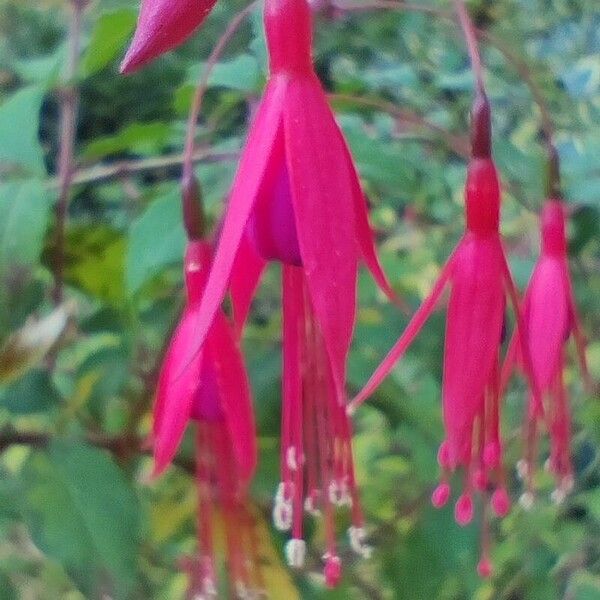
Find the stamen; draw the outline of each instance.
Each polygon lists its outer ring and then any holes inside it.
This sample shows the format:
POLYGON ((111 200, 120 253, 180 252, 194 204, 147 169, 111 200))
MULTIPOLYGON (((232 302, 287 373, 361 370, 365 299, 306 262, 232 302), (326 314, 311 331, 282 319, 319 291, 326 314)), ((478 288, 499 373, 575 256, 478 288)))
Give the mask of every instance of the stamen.
POLYGON ((551 500, 555 505, 559 505, 563 503, 566 498, 566 493, 564 489, 560 488, 556 488, 551 492, 550 496, 551 500))
POLYGON ((527 480, 530 471, 528 463, 525 459, 519 459, 516 464, 516 470, 518 478, 522 481, 527 480))
POLYGON ((511 502, 508 493, 504 487, 495 490, 492 496, 491 500, 491 504, 493 509, 495 513, 498 517, 505 517, 510 510, 511 502))
POLYGON ((304 540, 300 539, 290 539, 285 546, 285 553, 288 565, 293 568, 299 569, 303 567, 304 565, 306 553, 306 544, 304 540))
POLYGON ((365 543, 366 537, 366 530, 362 527, 350 526, 348 532, 351 547, 355 553, 365 559, 370 559, 373 550, 372 547, 365 543))
POLYGON ((292 496, 291 494, 286 494, 287 489, 293 486, 281 482, 278 486, 277 492, 275 496, 273 511, 273 521, 275 528, 281 531, 287 531, 291 529, 293 517, 292 496))
POLYGON ((450 496, 451 490, 450 485, 445 482, 441 482, 436 488, 432 494, 431 500, 434 507, 440 508, 447 504, 450 496))
POLYGON ((338 555, 327 553, 322 557, 325 562, 324 572, 325 580, 327 587, 332 588, 337 586, 341 578, 341 561, 338 555))
POLYGON ((527 511, 531 510, 535 502, 535 498, 532 492, 528 491, 522 494, 519 499, 519 503, 523 509, 527 511))
POLYGON ((472 498, 469 493, 465 493, 457 500, 455 507, 455 519, 458 524, 462 526, 465 526, 471 522, 473 518, 474 511, 472 498))
POLYGON ((352 500, 346 481, 342 480, 332 480, 329 485, 329 499, 332 504, 339 507, 346 506, 352 507, 352 500))
POLYGON ((297 471, 299 468, 299 462, 297 454, 297 450, 295 446, 291 446, 287 448, 286 455, 286 461, 288 468, 292 471, 297 471))
POLYGON ((314 488, 308 495, 305 500, 304 506, 304 510, 312 516, 315 517, 320 517, 322 513, 320 509, 318 508, 319 498, 321 494, 320 490, 314 488))
POLYGON ((477 566, 477 571, 480 577, 487 578, 491 577, 493 570, 491 562, 488 557, 482 557, 479 562, 477 566))

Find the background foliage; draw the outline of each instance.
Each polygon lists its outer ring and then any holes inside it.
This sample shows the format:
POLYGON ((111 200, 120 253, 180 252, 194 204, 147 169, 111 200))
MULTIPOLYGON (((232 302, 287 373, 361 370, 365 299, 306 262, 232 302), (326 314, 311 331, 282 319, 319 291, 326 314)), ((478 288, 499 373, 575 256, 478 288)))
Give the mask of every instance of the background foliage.
MULTIPOLYGON (((118 76, 117 65, 136 20, 137 4, 131 0, 96 0, 86 9, 77 85, 81 95, 76 147, 77 166, 65 242, 64 276, 67 302, 56 310, 50 298, 56 264, 56 227, 58 119, 68 17, 64 0, 2 0, 0 7, 0 525, 0 598, 182 598, 187 584, 179 560, 194 550, 195 507, 191 443, 187 439, 176 465, 159 482, 146 483, 151 466, 143 441, 148 429, 157 362, 182 303, 181 256, 184 243, 177 185, 186 114, 202 64, 231 15, 243 5, 235 0, 222 0, 202 31, 180 49, 130 77, 118 76)), ((479 532, 476 525, 461 530, 448 510, 434 511, 427 500, 437 477, 435 454, 442 435, 439 403, 443 317, 436 314, 402 364, 355 418, 358 475, 375 553, 369 562, 348 561, 341 589, 326 593, 315 573, 289 574, 282 564, 282 537, 269 526, 269 505, 277 480, 279 412, 279 298, 276 269, 271 269, 256 301, 246 341, 259 425, 261 463, 252 493, 259 524, 266 585, 274 598, 600 599, 600 408, 598 393, 585 397, 576 369, 568 369, 575 421, 573 449, 577 474, 574 493, 559 507, 550 503, 551 480, 539 473, 540 498, 530 513, 516 506, 508 518, 493 525, 495 577, 484 582, 475 575, 479 532)), ((333 100, 372 203, 381 256, 396 288, 417 307, 461 233, 467 122, 473 82, 457 25, 440 15, 410 10, 353 11, 341 4, 324 12, 317 21, 315 62, 329 91, 371 101, 368 106, 349 98, 333 100)), ((502 226, 517 282, 524 286, 538 251, 536 212, 543 198, 544 156, 539 134, 540 115, 513 61, 524 61, 545 98, 556 127, 566 196, 573 210, 570 251, 576 291, 590 342, 588 356, 595 379, 600 377, 600 19, 596 0, 477 0, 469 3, 478 25, 503 45, 483 43, 494 116, 494 149, 506 188, 502 226)), ((199 153, 206 156, 197 166, 211 223, 219 217, 251 113, 265 80, 265 54, 258 12, 244 25, 211 76, 198 138, 199 153)), ((385 301, 366 277, 360 283, 361 307, 349 372, 353 389, 363 384, 407 320, 385 301)), ((506 399, 505 422, 509 466, 519 458, 523 388, 517 383, 506 399)), ((521 485, 511 471, 511 494, 518 499, 521 485)), ((448 11, 449 3, 421 2, 437 11, 448 11)), ((308 532, 317 543, 322 533, 316 526, 308 532)))

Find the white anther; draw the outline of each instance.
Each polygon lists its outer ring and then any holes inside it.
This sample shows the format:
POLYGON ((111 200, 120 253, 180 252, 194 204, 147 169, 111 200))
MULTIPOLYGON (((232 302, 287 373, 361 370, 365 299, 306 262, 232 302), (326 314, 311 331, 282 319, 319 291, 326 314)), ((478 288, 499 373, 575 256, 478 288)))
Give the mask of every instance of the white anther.
POLYGON ((190 272, 197 272, 201 270, 202 268, 202 264, 198 262, 194 261, 192 261, 188 263, 187 267, 187 271, 190 272))
POLYGON ((551 460, 549 458, 544 461, 544 465, 543 467, 545 472, 551 472, 552 470, 551 460))
POLYGON ((317 507, 316 505, 314 496, 311 494, 305 499, 304 506, 304 510, 309 514, 314 517, 320 517, 322 513, 317 507))
POLYGON ((572 475, 568 475, 564 477, 563 476, 560 487, 565 493, 566 494, 570 493, 573 490, 574 486, 574 478, 572 475))
POLYGON ((366 532, 363 527, 350 526, 348 532, 351 547, 355 553, 365 559, 370 559, 373 550, 372 547, 365 543, 366 536, 366 532))
POLYGON ((551 492, 550 496, 551 500, 554 504, 559 505, 563 503, 566 497, 566 492, 561 488, 557 488, 551 492))
POLYGON ((531 510, 534 504, 535 500, 533 493, 528 491, 522 494, 519 499, 519 503, 523 509, 527 511, 531 510))
POLYGON ((288 531, 292 525, 292 518, 293 510, 291 501, 286 500, 282 497, 276 496, 273 511, 273 521, 275 528, 281 531, 288 531))
POLYGON ((516 464, 516 469, 517 475, 520 480, 523 480, 527 478, 529 474, 529 466, 526 460, 520 459, 516 464))
POLYGON ((275 496, 275 501, 281 500, 285 500, 285 491, 286 487, 285 483, 281 482, 278 485, 277 490, 275 496))
POLYGON ((210 577, 205 577, 202 581, 202 591, 198 593, 193 596, 193 600, 211 600, 218 597, 218 595, 214 580, 210 577))
POLYGON ((285 546, 285 553, 287 562, 290 567, 299 569, 303 567, 304 565, 306 553, 306 544, 304 540, 300 539, 290 539, 285 546))
POLYGON ((289 469, 293 471, 297 471, 300 467, 301 462, 302 463, 303 459, 302 455, 298 456, 297 450, 295 446, 291 446, 287 448, 286 455, 286 463, 289 469))
POLYGON ((336 506, 352 506, 352 498, 349 492, 347 483, 344 479, 340 481, 336 480, 332 480, 329 485, 329 501, 336 506))

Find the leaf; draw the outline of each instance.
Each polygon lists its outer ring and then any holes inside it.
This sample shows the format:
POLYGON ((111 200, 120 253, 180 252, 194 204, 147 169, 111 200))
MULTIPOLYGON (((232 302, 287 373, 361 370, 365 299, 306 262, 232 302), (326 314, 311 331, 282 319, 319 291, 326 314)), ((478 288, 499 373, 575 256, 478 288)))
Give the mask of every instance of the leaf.
POLYGON ((40 361, 55 345, 64 333, 75 310, 74 304, 65 302, 45 317, 40 319, 30 319, 23 328, 10 335, 0 350, 0 382, 9 382, 14 380, 40 361))
POLYGON ((76 286, 83 291, 95 297, 116 305, 124 299, 124 263, 125 239, 120 232, 108 226, 98 225, 80 225, 72 227, 68 230, 65 251, 65 281, 76 286))
POLYGON ((61 44, 55 51, 50 54, 39 57, 16 61, 15 66, 15 71, 24 81, 32 83, 43 84, 49 87, 57 81, 60 75, 61 68, 64 63, 67 52, 66 44, 61 44))
POLYGON ((103 590, 105 594, 124 597, 135 583, 137 555, 139 551, 140 524, 138 499, 121 471, 103 451, 84 445, 60 440, 51 442, 47 453, 37 452, 32 455, 25 468, 24 478, 26 482, 24 516, 35 542, 47 555, 61 564, 89 597, 103 590))
POLYGON ((135 123, 128 126, 115 135, 96 139, 89 143, 84 153, 85 158, 89 159, 100 158, 110 155, 127 151, 139 154, 151 154, 167 145, 171 132, 170 125, 160 122, 152 123, 135 123))
MULTIPOLYGON (((51 204, 42 183, 36 179, 24 182, 13 182, 0 185, 0 280, 5 278, 16 265, 31 267, 38 262, 51 213, 51 204)), ((3 142, 2 147, 7 146, 3 142)))
POLYGON ((176 191, 152 203, 144 213, 133 223, 130 234, 126 262, 126 286, 129 294, 134 295, 149 279, 158 274, 166 267, 182 260, 185 244, 185 235, 182 222, 179 193, 176 191))
MULTIPOLYGON (((208 82, 208 87, 220 87, 245 92, 258 92, 262 86, 264 78, 258 63, 255 57, 249 54, 242 54, 231 60, 217 63, 212 70, 209 77, 208 82)), ((190 69, 187 79, 195 83, 199 80, 206 67, 205 63, 199 66, 195 66, 190 69)))
POLYGON ((255 508, 249 508, 254 522, 255 532, 257 543, 256 554, 257 552, 257 561, 260 566, 261 574, 263 578, 267 598, 284 598, 287 600, 300 600, 300 594, 296 588, 288 570, 283 564, 279 553, 275 547, 270 529, 265 520, 264 516, 255 508))
POLYGON ((571 576, 564 598, 572 598, 575 600, 595 600, 600 597, 600 577, 592 574, 586 571, 578 571, 571 576))
POLYGON ((0 156, 0 164, 4 162, 11 166, 17 165, 37 175, 45 175, 45 170, 43 153, 38 136, 38 131, 40 124, 40 111, 45 91, 42 87, 35 86, 22 89, 12 95, 0 107, 0 156))
POLYGON ((96 20, 89 44, 82 58, 82 71, 84 77, 90 76, 104 68, 120 54, 134 29, 136 22, 136 12, 132 9, 125 8, 105 13, 96 20))
POLYGON ((37 369, 28 373, 10 385, 4 388, 0 387, 0 405, 8 410, 13 414, 31 414, 45 411, 54 406, 58 403, 59 396, 52 382, 49 374, 47 370, 37 369))

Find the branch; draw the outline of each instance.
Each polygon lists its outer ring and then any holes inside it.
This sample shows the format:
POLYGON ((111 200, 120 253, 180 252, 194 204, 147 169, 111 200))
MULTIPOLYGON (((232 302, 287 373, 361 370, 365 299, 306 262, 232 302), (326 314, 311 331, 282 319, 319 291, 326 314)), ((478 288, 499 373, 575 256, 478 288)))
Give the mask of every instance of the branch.
POLYGON ((209 77, 222 54, 227 44, 238 29, 243 21, 254 9, 258 4, 258 0, 254 0, 253 2, 240 11, 232 18, 224 32, 217 42, 207 60, 206 65, 195 92, 188 119, 184 152, 183 180, 191 179, 193 174, 192 170, 194 147, 194 140, 196 127, 205 93, 207 88, 209 77))
MULTIPOLYGON (((181 166, 184 162, 184 154, 178 153, 164 156, 140 159, 125 160, 106 165, 101 165, 75 171, 72 178, 72 184, 98 183, 116 178, 168 168, 181 166)), ((239 156, 239 151, 225 152, 214 152, 204 148, 196 151, 192 157, 193 162, 222 162, 235 161, 239 156)), ((49 187, 59 187, 60 181, 55 178, 49 180, 49 187)))
POLYGON ((56 304, 60 304, 63 298, 63 285, 65 232, 73 173, 74 146, 76 133, 76 124, 79 99, 79 95, 75 80, 79 66, 81 27, 82 17, 87 0, 70 0, 71 19, 69 24, 68 41, 69 48, 65 75, 65 86, 61 92, 60 135, 60 142, 58 164, 59 193, 56 208, 56 225, 55 260, 53 299, 56 304))
POLYGON ((451 150, 457 155, 464 158, 468 158, 470 153, 468 139, 462 136, 457 136, 452 134, 443 128, 435 124, 428 121, 415 112, 407 109, 402 109, 391 102, 377 99, 365 98, 344 94, 332 93, 327 95, 331 101, 347 102, 356 105, 373 108, 391 115, 398 120, 407 122, 429 130, 440 136, 451 150))

